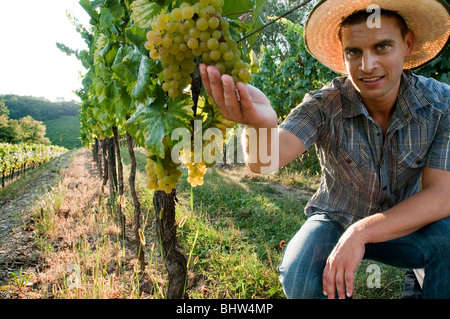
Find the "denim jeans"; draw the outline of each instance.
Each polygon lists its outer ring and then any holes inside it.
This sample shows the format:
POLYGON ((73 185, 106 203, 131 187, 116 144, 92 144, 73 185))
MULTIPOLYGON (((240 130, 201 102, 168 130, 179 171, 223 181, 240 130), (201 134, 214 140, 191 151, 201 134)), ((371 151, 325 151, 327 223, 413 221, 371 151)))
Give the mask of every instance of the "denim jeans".
MULTIPOLYGON (((425 277, 423 287, 423 297, 433 299, 450 299, 450 218, 446 218, 422 228, 412 234, 386 242, 366 245, 365 258, 398 267, 407 268, 425 268, 425 277)), ((288 244, 281 263, 278 269, 280 273, 280 280, 287 298, 296 299, 311 299, 326 298, 322 293, 322 273, 329 255, 345 230, 337 223, 324 214, 317 214, 310 217, 288 244)))

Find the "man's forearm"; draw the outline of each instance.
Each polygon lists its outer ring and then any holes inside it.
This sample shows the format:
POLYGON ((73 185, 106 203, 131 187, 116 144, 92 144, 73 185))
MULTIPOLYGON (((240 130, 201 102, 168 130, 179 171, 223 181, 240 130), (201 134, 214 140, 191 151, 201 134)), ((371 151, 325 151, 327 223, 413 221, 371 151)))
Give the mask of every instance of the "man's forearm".
POLYGON ((242 137, 242 143, 245 155, 246 162, 251 171, 261 174, 269 174, 284 166, 291 161, 305 153, 306 148, 302 141, 293 133, 276 127, 270 128, 260 128, 246 127, 246 133, 242 137))
POLYGON ((398 238, 409 234, 431 223, 450 216, 450 197, 447 189, 436 187, 430 187, 419 192, 385 212, 378 213, 360 220, 352 226, 360 235, 364 243, 373 243, 382 242, 398 238))

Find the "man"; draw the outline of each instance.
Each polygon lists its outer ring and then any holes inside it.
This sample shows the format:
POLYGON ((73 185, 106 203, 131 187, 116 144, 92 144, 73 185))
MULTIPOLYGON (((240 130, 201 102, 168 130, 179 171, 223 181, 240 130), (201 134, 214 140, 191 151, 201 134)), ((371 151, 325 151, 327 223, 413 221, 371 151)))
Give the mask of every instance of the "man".
MULTIPOLYGON (((300 106, 295 108, 284 122, 278 127, 277 117, 265 95, 254 87, 240 83, 234 84, 230 76, 219 74, 216 68, 201 65, 200 71, 207 92, 212 96, 226 118, 255 128, 258 133, 260 128, 276 129, 277 136, 258 134, 258 145, 278 143, 279 152, 271 157, 279 168, 304 153, 312 143, 316 144, 323 172, 320 187, 305 209, 308 219, 288 244, 279 269, 283 288, 288 298, 344 298, 353 296, 354 274, 363 257, 405 268, 426 268, 422 294, 426 298, 450 298, 450 121, 449 116, 450 86, 433 80, 417 76, 407 69, 416 68, 433 59, 448 46, 450 30, 449 5, 437 0, 329 0, 320 2, 311 13, 305 28, 305 40, 310 53, 329 68, 348 76, 334 79, 330 85, 308 95, 300 106), (368 6, 376 3, 381 10, 368 6), (421 176, 423 186, 418 190, 421 176)), ((253 145, 246 145, 248 167, 254 172, 263 172, 265 165, 249 150, 253 145)))

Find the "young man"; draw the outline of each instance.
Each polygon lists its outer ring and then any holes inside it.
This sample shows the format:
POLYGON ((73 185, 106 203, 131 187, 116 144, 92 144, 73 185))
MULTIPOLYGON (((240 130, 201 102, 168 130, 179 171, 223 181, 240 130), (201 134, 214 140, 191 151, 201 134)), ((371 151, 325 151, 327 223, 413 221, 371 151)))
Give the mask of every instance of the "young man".
MULTIPOLYGON (((405 268, 426 268, 422 294, 426 298, 450 298, 450 86, 433 80, 417 76, 407 69, 416 68, 433 59, 447 47, 450 31, 449 6, 440 0, 328 0, 320 2, 312 12, 305 27, 305 39, 310 53, 331 69, 348 76, 334 79, 330 85, 309 94, 279 127, 277 117, 265 95, 254 87, 240 83, 234 84, 230 76, 219 74, 216 68, 202 65, 200 69, 205 88, 213 98, 225 117, 256 129, 267 128, 277 131, 277 137, 262 134, 258 135, 258 145, 278 143, 279 152, 271 157, 279 168, 304 153, 312 143, 316 144, 323 172, 320 187, 305 209, 308 219, 288 244, 279 269, 284 290, 288 298, 345 298, 353 295, 354 274, 363 257, 405 268), (418 191, 421 176, 422 188, 418 191)), ((264 165, 247 150, 253 145, 246 145, 248 166, 255 172, 264 172, 264 165)))

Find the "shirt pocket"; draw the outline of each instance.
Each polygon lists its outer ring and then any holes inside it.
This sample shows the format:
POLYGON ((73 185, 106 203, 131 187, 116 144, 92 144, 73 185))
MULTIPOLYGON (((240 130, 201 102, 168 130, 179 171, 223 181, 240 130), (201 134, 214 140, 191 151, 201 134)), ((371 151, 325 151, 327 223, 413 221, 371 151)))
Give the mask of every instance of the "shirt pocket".
POLYGON ((358 147, 351 149, 345 147, 345 145, 340 144, 338 148, 337 153, 338 164, 341 168, 342 172, 346 178, 348 183, 352 185, 361 187, 365 185, 368 177, 369 172, 368 168, 369 164, 369 157, 366 151, 366 146, 359 142, 358 147))
POLYGON ((408 147, 398 150, 394 152, 395 156, 394 161, 394 174, 393 174, 395 189, 400 190, 406 185, 414 185, 419 178, 426 163, 426 159, 428 151, 428 147, 427 143, 423 143, 423 145, 417 144, 412 148, 408 147))

